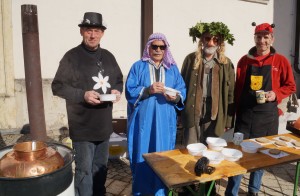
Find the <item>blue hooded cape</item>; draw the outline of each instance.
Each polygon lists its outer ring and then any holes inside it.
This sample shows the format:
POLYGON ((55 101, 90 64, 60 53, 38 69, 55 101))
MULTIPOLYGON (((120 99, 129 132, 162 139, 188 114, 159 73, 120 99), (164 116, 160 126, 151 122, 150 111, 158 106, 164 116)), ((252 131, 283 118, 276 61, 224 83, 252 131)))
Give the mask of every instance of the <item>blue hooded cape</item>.
POLYGON ((127 126, 128 146, 128 150, 133 179, 133 184, 132 191, 134 195, 146 194, 165 195, 166 191, 167 191, 165 186, 162 182, 147 164, 142 156, 145 153, 157 152, 171 150, 175 148, 177 126, 176 128, 176 110, 182 110, 184 106, 183 102, 186 96, 186 91, 185 84, 176 65, 173 65, 168 69, 164 67, 160 73, 160 82, 163 82, 167 88, 168 87, 178 90, 181 98, 177 104, 167 101, 163 94, 153 94, 145 99, 141 99, 144 90, 154 82, 154 66, 147 62, 140 60, 133 64, 128 75, 125 87, 126 98, 128 102, 128 122, 127 126))

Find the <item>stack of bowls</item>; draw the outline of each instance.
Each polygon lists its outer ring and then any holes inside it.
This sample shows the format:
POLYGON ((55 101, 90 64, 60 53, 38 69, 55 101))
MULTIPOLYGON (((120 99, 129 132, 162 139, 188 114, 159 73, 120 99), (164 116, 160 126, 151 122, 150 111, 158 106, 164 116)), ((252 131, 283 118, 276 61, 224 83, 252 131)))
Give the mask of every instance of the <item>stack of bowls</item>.
POLYGON ((224 155, 220 152, 216 151, 212 151, 208 150, 203 152, 203 156, 208 158, 209 160, 209 164, 217 164, 221 163, 224 159, 224 155))
POLYGON ((222 139, 223 138, 213 137, 207 137, 206 142, 208 145, 209 149, 216 151, 221 151, 226 145, 227 147, 227 143, 226 140, 222 139))
POLYGON ((180 93, 178 90, 170 88, 171 87, 164 87, 165 91, 165 93, 171 96, 177 96, 175 95, 180 93))
POLYGON ((238 161, 241 157, 242 159, 243 154, 240 150, 228 148, 224 148, 222 151, 223 156, 224 154, 225 160, 232 161, 238 161))
POLYGON ((200 143, 195 143, 187 145, 187 147, 189 154, 191 154, 193 156, 202 156, 203 152, 207 150, 207 148, 204 144, 200 143))

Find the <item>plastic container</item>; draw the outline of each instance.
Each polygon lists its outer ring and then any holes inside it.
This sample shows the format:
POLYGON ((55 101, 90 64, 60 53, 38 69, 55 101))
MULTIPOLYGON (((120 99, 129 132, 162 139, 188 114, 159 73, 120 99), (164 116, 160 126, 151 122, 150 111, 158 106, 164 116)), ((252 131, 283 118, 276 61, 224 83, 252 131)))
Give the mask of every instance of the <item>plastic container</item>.
POLYGON ((100 94, 100 101, 115 101, 116 99, 116 94, 100 94))
POLYGON ((72 139, 71 141, 70 137, 67 137, 62 140, 62 144, 63 144, 71 148, 72 148, 72 139))
POLYGON ((208 150, 202 153, 204 154, 201 156, 204 156, 208 158, 209 160, 209 164, 217 164, 221 163, 224 159, 224 155, 221 152, 208 150))
POLYGON ((113 132, 110 137, 109 142, 109 159, 113 159, 126 158, 128 157, 127 148, 127 138, 126 134, 117 134, 113 132))
POLYGON ((232 162, 237 161, 241 158, 243 157, 243 153, 239 150, 228 148, 224 148, 221 152, 224 156, 225 160, 232 161, 232 162))
POLYGON ((226 145, 227 147, 227 143, 226 140, 222 139, 223 138, 213 137, 207 137, 206 141, 208 145, 209 149, 216 151, 221 151, 226 145))
POLYGON ((255 142, 248 141, 244 141, 239 145, 242 147, 242 151, 249 153, 255 153, 259 150, 258 149, 262 147, 261 145, 255 142))
POLYGON ((177 92, 178 93, 180 92, 176 90, 169 87, 164 87, 165 91, 165 93, 171 96, 176 96, 177 92))
POLYGON ((189 154, 191 154, 193 156, 202 156, 203 152, 207 150, 207 148, 204 144, 200 143, 195 143, 187 145, 187 147, 189 154))

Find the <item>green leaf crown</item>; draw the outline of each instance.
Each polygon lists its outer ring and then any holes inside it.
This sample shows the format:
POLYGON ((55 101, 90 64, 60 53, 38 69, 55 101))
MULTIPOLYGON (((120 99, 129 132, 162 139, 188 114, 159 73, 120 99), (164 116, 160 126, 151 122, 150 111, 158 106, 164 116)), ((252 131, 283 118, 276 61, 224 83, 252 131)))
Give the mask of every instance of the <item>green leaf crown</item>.
POLYGON ((221 22, 216 22, 206 23, 198 22, 196 25, 189 29, 189 35, 193 38, 193 42, 196 42, 196 38, 198 38, 200 39, 203 33, 208 32, 212 35, 214 36, 218 36, 218 35, 222 37, 224 41, 226 41, 231 45, 233 45, 233 42, 235 39, 233 35, 225 24, 221 22))

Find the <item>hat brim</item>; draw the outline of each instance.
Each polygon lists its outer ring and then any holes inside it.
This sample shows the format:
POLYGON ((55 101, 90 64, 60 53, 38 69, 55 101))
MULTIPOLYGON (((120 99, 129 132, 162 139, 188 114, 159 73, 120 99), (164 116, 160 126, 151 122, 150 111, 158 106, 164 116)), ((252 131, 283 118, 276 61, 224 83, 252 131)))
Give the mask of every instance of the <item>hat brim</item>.
POLYGON ((266 30, 260 30, 262 31, 258 31, 253 34, 255 34, 266 33, 270 34, 274 33, 266 30))
POLYGON ((107 29, 105 26, 101 25, 85 24, 78 24, 79 27, 90 27, 99 28, 105 30, 107 29))

